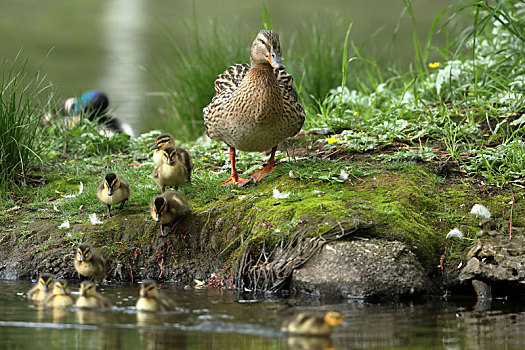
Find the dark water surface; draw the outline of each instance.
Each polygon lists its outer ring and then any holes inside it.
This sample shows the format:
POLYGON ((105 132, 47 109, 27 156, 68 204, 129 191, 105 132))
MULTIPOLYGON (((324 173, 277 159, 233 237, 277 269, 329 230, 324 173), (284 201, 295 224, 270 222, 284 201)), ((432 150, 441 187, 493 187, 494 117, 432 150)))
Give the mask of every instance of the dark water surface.
MULTIPOLYGON (((113 303, 113 308, 99 311, 65 310, 43 310, 28 300, 24 294, 31 286, 31 282, 0 280, 0 349, 300 349, 432 349, 525 349, 525 317, 523 300, 516 302, 496 300, 490 305, 475 305, 471 299, 462 302, 437 299, 433 302, 415 303, 369 303, 356 300, 338 304, 324 304, 317 302, 293 302, 298 306, 290 307, 286 300, 241 296, 236 292, 211 289, 184 290, 180 285, 162 284, 161 291, 177 302, 178 311, 167 313, 138 313, 135 308, 138 292, 138 285, 116 286, 103 285, 99 288, 113 303), (343 325, 335 330, 331 339, 299 337, 287 337, 279 332, 280 324, 289 316, 302 311, 316 311, 323 312, 328 310, 340 311, 346 319, 343 325)), ((73 290, 77 290, 78 283, 73 283, 73 290)))

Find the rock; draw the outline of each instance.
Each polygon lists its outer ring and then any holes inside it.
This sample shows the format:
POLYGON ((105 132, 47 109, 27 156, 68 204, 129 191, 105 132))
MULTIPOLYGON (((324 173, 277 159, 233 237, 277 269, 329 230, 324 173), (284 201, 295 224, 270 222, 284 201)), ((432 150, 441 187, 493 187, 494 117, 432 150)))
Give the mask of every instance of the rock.
POLYGON ((424 293, 430 291, 431 283, 416 256, 402 242, 375 239, 356 241, 338 241, 327 244, 301 268, 294 271, 291 283, 291 291, 320 295, 327 297, 362 298, 399 296, 424 293))

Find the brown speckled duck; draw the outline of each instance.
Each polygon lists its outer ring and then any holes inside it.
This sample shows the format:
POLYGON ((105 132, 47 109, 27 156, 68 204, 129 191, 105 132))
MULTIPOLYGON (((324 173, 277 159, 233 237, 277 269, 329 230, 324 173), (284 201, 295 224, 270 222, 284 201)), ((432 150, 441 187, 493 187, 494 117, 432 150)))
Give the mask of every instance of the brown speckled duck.
POLYGON ((231 178, 220 185, 232 183, 242 186, 251 180, 239 178, 235 168, 235 153, 236 149, 249 152, 261 152, 271 149, 271 155, 267 165, 250 175, 255 183, 274 170, 274 157, 278 144, 287 138, 295 135, 300 131, 305 119, 305 110, 298 102, 292 76, 285 72, 281 59, 281 51, 278 32, 270 30, 261 30, 253 42, 251 47, 250 64, 237 64, 230 67, 216 79, 215 84, 216 93, 209 105, 203 109, 204 119, 207 134, 211 139, 224 142, 229 146, 231 166, 231 178))
POLYGON ((185 182, 191 182, 191 172, 193 164, 190 156, 188 152, 182 148, 178 147, 169 146, 164 148, 162 158, 163 162, 155 168, 152 175, 155 181, 163 193, 165 192, 165 187, 172 186, 176 189, 185 182))

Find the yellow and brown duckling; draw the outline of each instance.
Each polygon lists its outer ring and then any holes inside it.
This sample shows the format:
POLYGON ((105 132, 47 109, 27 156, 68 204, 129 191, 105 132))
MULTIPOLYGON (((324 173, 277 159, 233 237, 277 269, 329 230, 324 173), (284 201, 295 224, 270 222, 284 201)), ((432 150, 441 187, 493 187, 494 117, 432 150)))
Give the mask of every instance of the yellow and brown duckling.
POLYGON ((343 320, 343 316, 337 312, 327 312, 324 316, 322 315, 306 313, 301 313, 286 321, 281 328, 281 331, 286 333, 295 335, 328 336, 332 333, 333 328, 342 324, 343 320))
POLYGON ((107 173, 102 182, 98 187, 96 192, 98 200, 103 204, 107 205, 108 211, 108 216, 111 217, 111 206, 116 205, 120 203, 120 209, 122 209, 125 203, 128 199, 130 195, 130 189, 129 185, 125 180, 114 173, 107 173))
POLYGON ((168 298, 158 293, 157 288, 156 282, 152 280, 144 280, 140 288, 139 294, 139 298, 136 304, 137 310, 142 311, 149 311, 153 312, 162 311, 169 311, 174 310, 175 306, 174 302, 168 298))
POLYGON ((44 307, 62 308, 66 308, 71 306, 75 304, 75 299, 70 293, 68 286, 68 282, 65 280, 58 280, 54 282, 52 293, 45 298, 44 303, 44 307))
POLYGON ((37 283, 29 290, 27 294, 29 299, 40 302, 44 301, 44 300, 51 292, 53 277, 50 273, 42 273, 39 277, 37 283))
POLYGON ((162 164, 163 160, 163 152, 166 147, 170 146, 174 146, 174 139, 172 135, 168 134, 161 134, 156 138, 154 146, 151 147, 150 150, 154 150, 153 157, 153 159, 155 166, 162 164))
POLYGON ((108 299, 101 294, 96 291, 96 284, 92 281, 83 281, 80 286, 79 293, 80 295, 75 304, 78 308, 107 308, 112 306, 108 299))
POLYGON ((77 248, 76 255, 74 263, 75 268, 80 275, 88 277, 92 277, 96 282, 102 281, 106 275, 106 262, 103 256, 89 245, 82 242, 77 248))
POLYGON ((251 180, 238 177, 235 166, 235 150, 250 152, 262 152, 271 149, 271 155, 266 166, 250 175, 253 181, 259 181, 269 173, 274 172, 274 159, 278 144, 287 138, 295 135, 300 131, 305 119, 305 112, 297 97, 292 76, 285 72, 281 59, 281 50, 278 32, 270 30, 261 30, 251 45, 250 64, 237 64, 230 67, 216 79, 215 84, 216 93, 209 105, 203 109, 206 132, 211 139, 224 142, 229 147, 231 164, 231 178, 220 185, 235 183, 240 187, 251 180))
POLYGON ((160 236, 165 236, 175 229, 179 222, 188 214, 192 212, 192 210, 184 196, 176 191, 168 191, 159 196, 153 198, 150 204, 150 213, 153 219, 161 224, 161 232, 160 236), (164 226, 171 225, 170 231, 165 232, 164 226))
POLYGON ((178 147, 169 146, 164 148, 162 156, 163 162, 155 168, 152 175, 155 181, 164 194, 166 186, 172 186, 176 189, 185 182, 191 182, 191 172, 193 164, 189 153, 185 150, 178 147))

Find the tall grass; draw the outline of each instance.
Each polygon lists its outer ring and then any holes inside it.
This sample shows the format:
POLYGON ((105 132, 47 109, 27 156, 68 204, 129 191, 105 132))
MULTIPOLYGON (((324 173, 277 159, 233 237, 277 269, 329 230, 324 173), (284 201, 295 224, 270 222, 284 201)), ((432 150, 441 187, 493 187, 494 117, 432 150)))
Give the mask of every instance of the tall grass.
POLYGON ((41 118, 47 109, 52 93, 51 86, 44 84, 44 77, 39 74, 29 75, 26 71, 27 59, 23 60, 18 56, 12 60, 0 61, 0 199, 5 200, 9 190, 15 186, 25 183, 29 172, 42 161, 42 157, 46 151, 44 143, 45 131, 41 126, 41 118))

